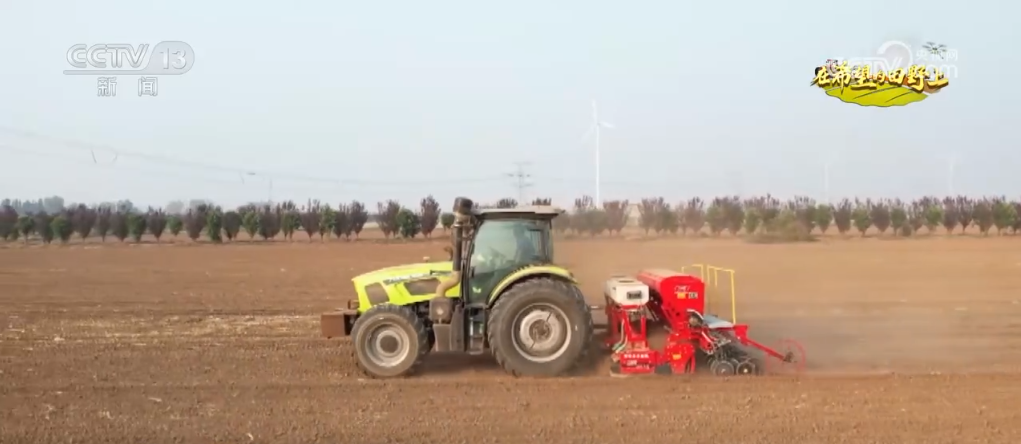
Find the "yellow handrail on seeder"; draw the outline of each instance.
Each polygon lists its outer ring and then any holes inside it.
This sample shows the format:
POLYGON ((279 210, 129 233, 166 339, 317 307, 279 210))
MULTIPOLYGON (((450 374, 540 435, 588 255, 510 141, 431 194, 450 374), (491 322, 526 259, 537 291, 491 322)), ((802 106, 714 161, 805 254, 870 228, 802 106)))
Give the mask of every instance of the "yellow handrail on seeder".
POLYGON ((730 299, 731 305, 731 317, 730 322, 737 324, 736 309, 735 270, 704 264, 692 264, 681 268, 681 273, 691 274, 686 271, 691 268, 697 268, 699 278, 705 283, 707 288, 706 302, 707 310, 713 305, 712 303, 715 298, 708 297, 709 288, 713 289, 714 293, 719 290, 719 274, 722 272, 729 274, 730 299))

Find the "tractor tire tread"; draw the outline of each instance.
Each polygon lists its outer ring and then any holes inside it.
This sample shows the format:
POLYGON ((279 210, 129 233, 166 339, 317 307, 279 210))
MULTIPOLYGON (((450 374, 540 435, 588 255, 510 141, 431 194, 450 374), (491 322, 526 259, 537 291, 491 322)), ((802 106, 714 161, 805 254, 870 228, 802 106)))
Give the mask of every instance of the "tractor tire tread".
POLYGON ((583 329, 582 344, 580 352, 568 367, 547 376, 563 376, 571 373, 582 363, 587 361, 593 336, 594 326, 589 306, 580 290, 573 284, 562 279, 539 277, 516 283, 506 290, 504 294, 497 300, 492 309, 489 317, 490 321, 487 330, 487 338, 492 354, 499 365, 507 372, 517 377, 523 376, 522 372, 514 367, 513 363, 507 359, 508 354, 503 352, 496 337, 500 330, 491 327, 502 324, 505 317, 514 313, 507 313, 515 297, 514 293, 528 293, 540 290, 552 290, 563 297, 569 298, 570 302, 582 317, 585 324, 583 329))
POLYGON ((428 346, 429 338, 425 325, 412 309, 408 307, 387 303, 383 303, 372 307, 360 316, 353 326, 351 333, 352 340, 356 342, 358 330, 365 324, 361 321, 372 319, 373 315, 386 314, 395 315, 413 327, 416 335, 411 339, 418 342, 419 348, 415 361, 410 367, 399 375, 391 376, 378 375, 369 368, 365 366, 358 356, 359 345, 355 342, 351 350, 351 356, 361 373, 372 379, 388 379, 405 377, 413 375, 418 371, 430 350, 428 346))

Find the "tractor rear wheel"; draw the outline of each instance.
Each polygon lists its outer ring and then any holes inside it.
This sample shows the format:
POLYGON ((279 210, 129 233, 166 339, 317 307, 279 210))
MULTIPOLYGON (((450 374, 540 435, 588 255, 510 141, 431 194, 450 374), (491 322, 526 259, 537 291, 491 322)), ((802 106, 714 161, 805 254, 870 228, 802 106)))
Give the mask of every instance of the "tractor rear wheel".
POLYGON ((592 340, 593 328, 591 313, 580 291, 571 283, 549 278, 536 278, 515 284, 499 297, 490 314, 488 329, 488 342, 495 359, 507 371, 517 376, 559 376, 568 372, 584 359, 592 340))
POLYGON ((428 335, 422 321, 411 308, 389 304, 375 305, 361 315, 354 324, 352 334, 354 345, 354 355, 359 367, 366 375, 376 378, 392 378, 405 376, 414 372, 430 349, 428 335))

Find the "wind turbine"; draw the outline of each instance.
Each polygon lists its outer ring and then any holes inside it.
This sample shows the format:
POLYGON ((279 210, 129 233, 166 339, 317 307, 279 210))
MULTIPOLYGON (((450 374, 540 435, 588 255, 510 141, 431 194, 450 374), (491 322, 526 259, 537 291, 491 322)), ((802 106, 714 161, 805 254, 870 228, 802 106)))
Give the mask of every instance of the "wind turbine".
POLYGON ((950 155, 947 160, 948 166, 947 184, 948 188, 948 195, 952 197, 955 196, 955 192, 954 188, 955 182, 955 174, 958 161, 958 156, 956 153, 950 155))
POLYGON ((597 104, 595 99, 591 99, 593 120, 588 130, 582 140, 583 143, 588 140, 594 133, 595 157, 595 204, 599 207, 602 203, 600 186, 601 182, 600 175, 601 171, 600 150, 601 128, 613 129, 616 127, 612 124, 599 119, 597 104))
POLYGON ((836 161, 837 157, 836 153, 830 153, 826 158, 823 163, 823 173, 824 199, 825 203, 829 204, 831 199, 830 190, 830 182, 831 178, 830 173, 832 165, 836 161))
POLYGON ((832 161, 828 161, 824 163, 824 199, 826 204, 830 204, 830 168, 832 164, 832 161))

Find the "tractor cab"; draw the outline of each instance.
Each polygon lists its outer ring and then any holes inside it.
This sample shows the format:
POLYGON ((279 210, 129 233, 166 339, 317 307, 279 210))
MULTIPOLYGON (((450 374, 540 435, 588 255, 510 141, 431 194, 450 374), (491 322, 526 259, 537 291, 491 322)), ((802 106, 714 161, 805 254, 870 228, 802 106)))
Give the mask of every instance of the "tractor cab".
POLYGON ((564 211, 550 206, 535 206, 511 208, 476 209, 473 202, 466 198, 457 198, 454 205, 455 221, 452 230, 452 275, 437 285, 435 296, 430 302, 430 313, 446 312, 452 314, 449 326, 444 323, 445 318, 434 316, 433 333, 437 340, 434 347, 436 351, 461 350, 474 354, 482 353, 488 346, 487 325, 490 320, 495 301, 511 287, 524 281, 545 276, 573 282, 573 277, 568 271, 553 265, 552 220, 564 211), (459 286, 457 302, 446 297, 454 286, 459 286))
POLYGON ((552 207, 519 207, 519 208, 474 210, 469 229, 464 230, 460 244, 455 241, 455 252, 460 245, 462 261, 460 265, 455 261, 453 269, 461 270, 466 279, 466 285, 462 285, 461 296, 467 305, 485 305, 503 280, 516 271, 528 266, 553 264, 553 245, 551 233, 551 222, 561 211, 552 207))

